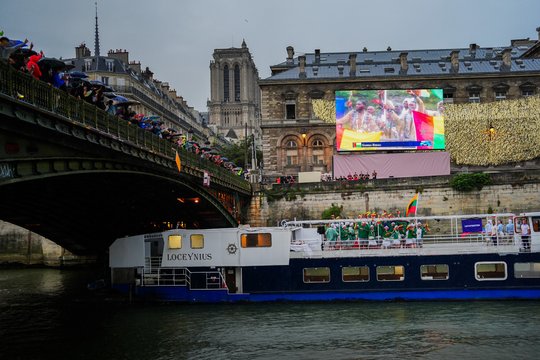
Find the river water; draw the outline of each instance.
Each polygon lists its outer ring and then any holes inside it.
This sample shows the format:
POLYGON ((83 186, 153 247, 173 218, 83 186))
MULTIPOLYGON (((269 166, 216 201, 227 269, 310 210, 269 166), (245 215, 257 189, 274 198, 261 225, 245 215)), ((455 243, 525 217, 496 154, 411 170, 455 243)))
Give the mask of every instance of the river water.
POLYGON ((540 355, 540 301, 501 302, 397 302, 373 303, 362 302, 194 305, 176 304, 133 304, 106 292, 90 292, 85 285, 96 278, 96 273, 85 270, 24 269, 0 269, 0 359, 270 359, 475 359, 537 359, 540 355))

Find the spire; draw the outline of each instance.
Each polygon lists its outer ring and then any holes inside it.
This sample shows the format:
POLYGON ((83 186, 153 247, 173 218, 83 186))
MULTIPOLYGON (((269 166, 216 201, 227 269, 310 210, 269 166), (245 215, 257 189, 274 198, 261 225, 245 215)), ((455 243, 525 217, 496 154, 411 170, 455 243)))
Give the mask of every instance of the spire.
POLYGON ((99 58, 100 54, 99 37, 98 22, 97 3, 96 1, 95 3, 96 10, 95 23, 95 46, 94 55, 99 58))
POLYGON ((245 39, 243 39, 242 43, 241 47, 242 45, 242 48, 247 48, 247 43, 246 45, 245 39))

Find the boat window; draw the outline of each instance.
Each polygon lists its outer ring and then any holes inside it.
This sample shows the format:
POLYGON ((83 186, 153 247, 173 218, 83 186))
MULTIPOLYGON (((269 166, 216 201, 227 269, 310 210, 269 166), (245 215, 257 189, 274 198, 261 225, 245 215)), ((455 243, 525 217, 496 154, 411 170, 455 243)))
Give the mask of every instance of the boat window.
POLYGON ((168 238, 168 245, 169 249, 181 249, 182 247, 182 235, 176 234, 172 235, 169 235, 168 238))
POLYGON ((404 279, 404 267, 402 266, 377 266, 376 272, 377 274, 377 280, 380 281, 403 281, 404 279))
POLYGON ((191 234, 190 236, 191 248, 194 249, 200 249, 204 248, 204 235, 200 234, 191 234))
POLYGON ((304 268, 303 271, 303 279, 304 283, 326 283, 330 281, 330 269, 327 267, 321 267, 319 268, 304 268))
POLYGON ((540 278, 540 262, 532 262, 530 263, 515 263, 514 266, 514 274, 515 278, 540 278))
POLYGON ((342 267, 342 280, 345 282, 365 282, 369 281, 369 266, 361 266, 359 267, 342 267))
POLYGON ((241 244, 242 248, 263 247, 271 247, 272 243, 271 234, 269 233, 245 233, 241 235, 241 244))
POLYGON ((540 217, 532 217, 532 230, 535 232, 540 232, 540 217))
POLYGON ((480 281, 491 280, 505 280, 507 277, 506 262, 481 262, 475 264, 475 270, 476 268, 475 275, 476 279, 480 281))
POLYGON ((421 280, 447 280, 449 277, 449 266, 446 264, 436 264, 432 265, 421 265, 420 269, 421 271, 421 280))

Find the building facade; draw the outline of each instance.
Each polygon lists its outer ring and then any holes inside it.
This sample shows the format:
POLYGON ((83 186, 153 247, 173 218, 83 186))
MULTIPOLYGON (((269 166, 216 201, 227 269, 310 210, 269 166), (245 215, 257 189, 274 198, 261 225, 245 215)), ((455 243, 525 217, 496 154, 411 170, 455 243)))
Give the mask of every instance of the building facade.
POLYGON ((265 175, 271 177, 286 175, 296 175, 300 172, 315 171, 331 174, 336 137, 335 110, 332 106, 335 100, 335 92, 339 90, 444 89, 444 103, 462 104, 501 101, 537 95, 540 84, 540 40, 515 39, 508 45, 497 47, 483 48, 475 44, 459 49, 405 50, 368 51, 365 47, 361 52, 341 53, 322 53, 318 48, 312 53, 295 56, 293 47, 287 47, 287 57, 285 61, 271 67, 271 76, 259 82, 261 90, 261 125, 265 175))
POLYGON ((215 132, 233 140, 240 140, 253 134, 257 140, 260 136, 260 93, 257 83, 259 79, 258 71, 253 60, 244 40, 240 48, 214 49, 213 58, 210 64, 211 86, 211 95, 208 104, 208 117, 209 125, 215 132))

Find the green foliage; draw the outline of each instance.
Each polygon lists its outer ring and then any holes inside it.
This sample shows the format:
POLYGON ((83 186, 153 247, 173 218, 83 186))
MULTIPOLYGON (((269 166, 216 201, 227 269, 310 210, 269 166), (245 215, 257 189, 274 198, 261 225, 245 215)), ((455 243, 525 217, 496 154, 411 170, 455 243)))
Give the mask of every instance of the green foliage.
MULTIPOLYGON (((247 152, 248 165, 251 161, 252 157, 251 150, 252 152, 252 138, 248 137, 247 142, 245 139, 232 144, 222 149, 222 154, 235 164, 235 165, 246 169, 245 158, 246 160, 246 150, 247 152)), ((262 150, 257 149, 256 153, 257 161, 260 165, 262 158, 262 150)))
POLYGON ((331 219, 332 214, 333 216, 337 218, 339 216, 341 216, 341 213, 343 209, 342 205, 341 207, 334 204, 332 204, 331 207, 330 207, 326 209, 322 212, 322 219, 331 219))
POLYGON ((485 186, 492 184, 489 174, 481 173, 471 173, 469 174, 459 174, 454 176, 450 181, 450 186, 455 190, 460 191, 467 192, 475 190, 481 190, 485 186))

